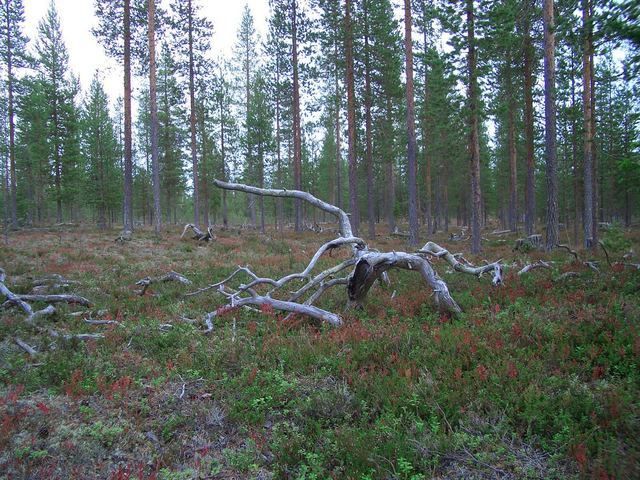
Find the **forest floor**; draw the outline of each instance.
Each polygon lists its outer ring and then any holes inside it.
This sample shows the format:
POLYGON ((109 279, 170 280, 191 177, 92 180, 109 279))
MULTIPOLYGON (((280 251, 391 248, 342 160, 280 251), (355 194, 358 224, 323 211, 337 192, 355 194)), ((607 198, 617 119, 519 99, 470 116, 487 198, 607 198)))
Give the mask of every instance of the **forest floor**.
MULTIPOLYGON (((0 478, 58 479, 230 479, 259 478, 322 479, 533 478, 640 478, 640 271, 616 262, 630 249, 640 253, 639 231, 610 234, 611 267, 600 250, 582 257, 599 261, 599 273, 576 261, 566 252, 512 252, 515 236, 487 236, 482 256, 465 255, 473 263, 503 259, 507 265, 503 287, 492 287, 490 276, 479 278, 453 272, 441 259, 432 262, 465 312, 456 319, 437 313, 429 290, 413 272, 391 271, 391 287, 374 286, 364 309, 348 311, 339 329, 298 317, 283 322, 281 314, 264 307, 260 313, 233 311, 216 318, 214 331, 204 335, 203 315, 224 303, 213 291, 189 298, 183 295, 225 277, 239 265, 250 265, 259 275, 274 276, 302 270, 313 253, 332 234, 218 232, 218 241, 204 246, 180 239, 177 226, 158 242, 148 230, 137 231, 132 242, 115 244, 116 231, 100 232, 86 228, 14 232, 8 246, 0 245, 0 266, 6 270, 8 287, 17 293, 28 293, 35 279, 55 272, 78 282, 68 289, 93 301, 89 309, 58 304, 56 315, 38 321, 63 333, 104 333, 103 340, 55 340, 31 328, 17 308, 0 311, 0 478), (134 283, 147 275, 161 275, 175 269, 194 283, 153 284, 142 297, 134 283), (553 260, 552 269, 537 269, 518 277, 519 266, 540 259, 553 260), (17 336, 39 352, 33 358, 15 343, 17 336), (109 325, 90 325, 84 319, 118 321, 109 325), (557 280, 567 270, 578 275, 557 280)), ((346 295, 338 286, 320 304, 331 311, 342 312, 346 295)), ((407 250, 403 240, 380 236, 369 245, 382 250, 407 250)), ((453 252, 468 252, 468 242, 449 242, 443 233, 432 239, 453 252)), ((319 265, 329 265, 348 253, 339 251, 319 265)))

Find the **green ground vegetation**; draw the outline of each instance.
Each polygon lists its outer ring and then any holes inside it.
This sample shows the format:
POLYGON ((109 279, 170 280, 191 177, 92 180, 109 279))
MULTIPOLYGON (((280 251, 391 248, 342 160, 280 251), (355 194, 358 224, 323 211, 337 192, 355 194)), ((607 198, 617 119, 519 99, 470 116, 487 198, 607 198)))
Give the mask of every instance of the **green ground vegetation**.
MULTIPOLYGON (((41 322, 67 333, 103 332, 104 340, 55 342, 28 326, 18 309, 0 311, 0 478, 202 479, 207 478, 367 479, 488 478, 640 478, 640 331, 640 272, 618 262, 629 248, 638 251, 640 235, 632 231, 614 232, 609 240, 611 267, 600 252, 588 254, 599 262, 600 273, 576 262, 565 252, 512 252, 513 237, 489 237, 481 257, 466 257, 473 262, 503 258, 506 264, 552 260, 553 270, 537 269, 518 277, 516 268, 507 268, 503 287, 493 287, 489 278, 476 278, 452 272, 441 260, 433 262, 465 312, 457 319, 438 314, 429 292, 412 272, 391 272, 392 287, 375 286, 364 309, 347 311, 343 327, 335 328, 302 318, 283 319, 281 314, 264 307, 261 312, 230 311, 216 319, 214 331, 203 335, 202 315, 224 303, 214 292, 187 298, 183 294, 225 277, 238 265, 249 265, 259 274, 272 277, 300 269, 328 235, 221 231, 215 244, 203 245, 178 240, 178 229, 157 242, 150 231, 137 231, 134 240, 123 245, 111 242, 114 234, 77 228, 63 231, 25 231, 12 234, 9 245, 0 247, 0 263, 14 292, 26 292, 34 278, 56 272, 79 282, 72 289, 96 304, 82 316, 68 316, 74 307, 60 306, 56 315, 41 322), (153 285, 140 297, 134 283, 144 276, 163 274, 174 269, 194 281, 191 287, 176 283, 153 285), (17 335, 40 353, 33 359, 13 342, 17 335), (118 325, 87 325, 85 318, 118 320, 118 325), (557 280, 567 270, 578 275, 557 280)), ((342 312, 346 293, 337 288, 321 302, 326 309, 342 312)), ((381 236, 371 245, 382 250, 405 250, 401 240, 381 236)), ((464 242, 448 244, 444 235, 434 240, 458 252, 468 248, 464 242)), ((347 252, 322 260, 324 266, 347 252)))

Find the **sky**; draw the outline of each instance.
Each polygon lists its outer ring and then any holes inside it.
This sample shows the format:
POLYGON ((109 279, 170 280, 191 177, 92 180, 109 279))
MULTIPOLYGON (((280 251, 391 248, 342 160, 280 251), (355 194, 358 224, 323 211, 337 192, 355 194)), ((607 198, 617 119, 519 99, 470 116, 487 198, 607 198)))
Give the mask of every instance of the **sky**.
MULTIPOLYGON (((122 70, 114 60, 106 56, 102 47, 91 33, 91 29, 98 24, 94 12, 94 0, 54 0, 60 19, 62 32, 69 55, 70 68, 80 79, 83 91, 87 91, 94 74, 98 70, 105 84, 105 88, 112 100, 123 94, 123 83, 122 70)), ((267 29, 266 23, 269 13, 268 0, 199 0, 203 15, 213 22, 214 28, 212 39, 212 48, 213 58, 230 55, 236 42, 236 35, 241 19, 245 4, 249 5, 254 18, 254 23, 259 34, 264 35, 267 29)), ((25 32, 30 39, 31 45, 37 36, 38 24, 47 11, 51 0, 26 0, 24 4, 25 10, 25 32)), ((167 0, 160 0, 160 4, 167 7, 170 2, 167 0)))

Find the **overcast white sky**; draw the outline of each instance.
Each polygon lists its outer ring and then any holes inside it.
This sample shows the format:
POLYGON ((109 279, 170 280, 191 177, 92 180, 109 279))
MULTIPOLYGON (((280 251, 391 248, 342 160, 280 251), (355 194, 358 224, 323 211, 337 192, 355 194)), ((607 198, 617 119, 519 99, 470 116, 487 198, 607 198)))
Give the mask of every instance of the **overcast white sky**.
MULTIPOLYGON (((82 87, 86 91, 96 70, 100 70, 108 92, 112 99, 123 94, 123 80, 121 68, 111 59, 106 56, 102 48, 93 36, 91 30, 97 23, 94 13, 94 0, 54 0, 60 18, 63 36, 69 53, 70 67, 75 74, 80 76, 82 87)), ((262 36, 266 30, 266 23, 269 13, 268 0, 200 0, 196 0, 202 7, 202 13, 214 24, 214 33, 212 37, 213 58, 217 58, 221 54, 227 56, 231 53, 236 40, 236 36, 245 4, 249 5, 253 15, 256 28, 262 36)), ((37 36, 37 25, 48 9, 51 0, 28 0, 24 2, 25 8, 25 32, 32 42, 37 36)), ((160 3, 165 7, 169 0, 161 0, 160 3)))

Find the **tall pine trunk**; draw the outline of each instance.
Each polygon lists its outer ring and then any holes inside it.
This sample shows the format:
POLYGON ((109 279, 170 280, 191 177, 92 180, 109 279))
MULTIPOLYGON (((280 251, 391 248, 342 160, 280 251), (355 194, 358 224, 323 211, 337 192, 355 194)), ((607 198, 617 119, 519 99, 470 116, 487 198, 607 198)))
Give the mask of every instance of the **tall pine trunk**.
MULTIPOLYGON (((281 133, 281 109, 280 86, 280 57, 278 56, 276 60, 276 88, 275 109, 276 131, 276 173, 278 185, 278 188, 283 188, 282 155, 281 150, 282 146, 281 133)), ((284 226, 283 209, 283 198, 276 198, 276 227, 282 231, 284 226)))
POLYGON ((368 238, 375 239, 375 219, 374 196, 373 159, 372 136, 372 129, 371 106, 372 101, 371 82, 370 59, 370 49, 369 38, 370 34, 368 16, 369 0, 365 0, 363 4, 364 9, 365 33, 365 116, 366 158, 367 180, 367 203, 368 225, 368 238))
MULTIPOLYGON (((572 166, 573 172, 573 191, 574 207, 573 230, 573 244, 577 247, 579 243, 580 217, 580 203, 578 165, 578 128, 576 116, 572 114, 571 123, 572 166)), ((577 102, 576 97, 576 71, 575 52, 572 44, 570 53, 571 65, 571 111, 575 111, 575 106, 577 102)))
POLYGON ((9 210, 10 220, 13 228, 17 228, 17 186, 15 154, 14 94, 13 59, 12 44, 12 29, 10 7, 10 2, 5 0, 6 18, 6 39, 7 71, 8 106, 9 140, 9 173, 10 199, 9 210))
POLYGON ((337 207, 342 209, 342 168, 341 145, 341 124, 340 120, 341 108, 341 104, 339 82, 339 69, 337 61, 338 49, 338 44, 337 40, 334 44, 334 52, 336 59, 334 84, 335 92, 335 116, 336 156, 335 163, 336 175, 335 198, 337 207))
POLYGON ((123 236, 130 237, 133 232, 133 202, 132 198, 133 190, 132 136, 131 86, 131 35, 130 28, 131 24, 130 9, 130 0, 124 0, 124 118, 124 187, 123 210, 123 236))
POLYGON ((423 7, 423 34, 424 54, 425 58, 424 65, 424 113, 422 121, 422 137, 425 167, 425 193, 424 218, 428 235, 432 234, 432 178, 432 161, 431 156, 428 150, 428 118, 427 109, 429 102, 428 73, 427 56, 427 16, 426 9, 423 7))
POLYGON ((516 122, 516 111, 517 107, 514 89, 512 84, 513 70, 513 65, 510 53, 507 59, 507 92, 508 110, 507 114, 508 132, 509 170, 509 210, 508 215, 509 229, 513 232, 517 232, 518 226, 518 192, 517 169, 516 122))
MULTIPOLYGON (((292 57, 293 79, 293 125, 294 155, 294 188, 300 191, 302 182, 301 122, 300 107, 299 78, 299 73, 297 44, 298 40, 297 35, 297 0, 293 0, 292 5, 292 57)), ((303 228, 303 218, 302 201, 299 199, 295 199, 295 232, 301 232, 303 228)))
POLYGON ((199 114, 199 126, 201 133, 201 141, 202 145, 201 150, 201 167, 199 173, 198 178, 201 183, 202 203, 202 216, 205 229, 208 229, 210 225, 209 210, 210 212, 210 200, 208 182, 208 176, 210 164, 208 166, 207 157, 207 144, 208 140, 206 132, 206 119, 207 111, 201 100, 196 109, 199 114))
POLYGON ((359 225, 359 212, 357 188, 357 168, 356 145, 356 116, 355 93, 354 68, 353 53, 353 29, 351 19, 351 4, 352 0, 345 0, 345 46, 346 68, 347 100, 348 134, 348 155, 349 177, 349 200, 351 215, 350 219, 352 228, 354 235, 358 235, 359 225))
POLYGON ((590 29, 590 9, 589 0, 582 0, 582 11, 584 40, 583 45, 583 98, 584 172, 583 183, 584 199, 583 203, 584 209, 583 215, 584 241, 585 248, 590 248, 595 246, 594 237, 593 221, 594 213, 593 209, 594 201, 594 180, 593 169, 594 157, 593 152, 592 91, 591 74, 592 66, 591 62, 590 29))
MULTIPOLYGON (((594 54, 593 35, 593 27, 589 25, 588 35, 589 51, 591 68, 589 74, 589 79, 591 86, 591 125, 590 132, 591 136, 592 166, 593 197, 592 216, 592 229, 594 246, 598 244, 598 230, 600 214, 599 205, 599 193, 600 189, 597 181, 598 175, 598 169, 596 139, 596 103, 595 80, 594 54)), ((589 1, 589 6, 590 10, 589 15, 592 19, 593 11, 593 1, 589 1)))
POLYGON ((479 253, 481 249, 481 202, 480 169, 479 125, 478 112, 478 91, 476 65, 476 53, 474 0, 466 0, 467 37, 468 47, 468 82, 469 128, 470 128, 469 139, 471 190, 471 221, 472 253, 479 253))
POLYGON ((408 205, 409 227, 409 245, 413 246, 417 246, 419 239, 419 231, 417 199, 417 166, 416 143, 414 90, 413 85, 413 51, 411 29, 412 29, 411 12, 411 0, 404 0, 405 47, 406 77, 407 117, 406 117, 408 140, 407 152, 408 168, 408 205))
POLYGON ((53 141, 54 155, 54 177, 56 196, 56 219, 57 223, 62 223, 62 188, 61 181, 62 173, 61 146, 59 143, 59 134, 60 130, 59 119, 59 106, 57 100, 58 91, 57 87, 54 87, 54 98, 52 107, 53 113, 54 143, 53 141))
POLYGON ((543 14, 544 28, 544 80, 545 102, 545 143, 547 186, 547 216, 546 251, 552 250, 558 242, 559 238, 558 211, 557 199, 558 195, 557 176, 556 126, 555 83, 555 35, 554 0, 544 0, 543 14))
POLYGON ((386 174, 385 178, 386 190, 385 208, 388 227, 390 232, 394 232, 397 227, 395 215, 395 175, 394 166, 393 143, 393 116, 392 101, 389 94, 387 94, 386 101, 386 121, 385 135, 388 137, 385 139, 386 151, 386 174))
MULTIPOLYGON (((220 127, 220 139, 221 161, 221 177, 223 181, 227 181, 226 156, 225 133, 225 116, 223 95, 220 95, 219 101, 220 127)), ((227 190, 222 188, 222 209, 223 227, 226 231, 228 227, 228 219, 227 190)))
POLYGON ((156 236, 160 236, 162 226, 160 200, 160 177, 158 153, 158 122, 157 99, 157 82, 156 69, 155 46, 155 0, 148 0, 148 35, 149 57, 149 82, 150 104, 151 140, 151 155, 153 182, 154 218, 154 228, 156 236))
POLYGON ((187 0, 188 18, 188 42, 189 64, 189 86, 190 108, 190 124, 191 146, 192 173, 193 177, 193 184, 194 224, 199 227, 200 215, 200 201, 199 190, 198 167, 196 144, 196 124, 195 101, 194 72, 193 41, 193 15, 192 0, 187 0))
POLYGON ((534 154, 535 150, 534 141, 534 121, 533 98, 533 68, 535 52, 531 36, 531 26, 532 4, 531 0, 525 0, 524 52, 524 129, 526 153, 526 174, 525 197, 525 232, 527 236, 534 234, 535 226, 535 161, 534 154))

